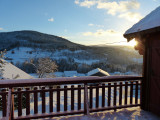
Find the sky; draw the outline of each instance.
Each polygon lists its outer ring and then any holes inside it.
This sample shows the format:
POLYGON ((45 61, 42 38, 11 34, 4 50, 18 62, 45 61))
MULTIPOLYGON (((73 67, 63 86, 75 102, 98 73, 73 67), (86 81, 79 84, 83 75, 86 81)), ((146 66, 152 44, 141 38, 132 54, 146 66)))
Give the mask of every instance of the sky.
POLYGON ((0 32, 5 32, 25 30, 32 30, 63 37, 73 42, 86 45, 101 45, 122 44, 126 44, 127 40, 123 36, 124 32, 128 29, 134 24, 140 20, 160 5, 160 0, 0 0, 0 32))

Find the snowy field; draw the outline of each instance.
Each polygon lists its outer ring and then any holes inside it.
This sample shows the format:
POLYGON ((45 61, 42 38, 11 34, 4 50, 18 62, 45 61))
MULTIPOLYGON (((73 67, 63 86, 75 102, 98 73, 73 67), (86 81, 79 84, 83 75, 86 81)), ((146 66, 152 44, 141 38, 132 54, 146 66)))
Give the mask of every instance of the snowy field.
POLYGON ((92 113, 89 115, 81 115, 67 116, 63 117, 51 118, 53 119, 49 118, 49 119, 54 120, 160 120, 160 117, 157 116, 149 112, 143 110, 138 107, 134 107, 132 108, 120 109, 115 112, 113 110, 107 111, 102 112, 92 113))
MULTIPOLYGON (((69 57, 77 56, 78 58, 78 54, 87 53, 86 51, 80 50, 73 51, 67 50, 63 49, 65 50, 48 51, 44 51, 40 49, 37 48, 35 49, 28 47, 18 47, 20 48, 15 48, 11 50, 7 51, 6 58, 10 58, 6 61, 12 62, 11 61, 15 64, 18 62, 22 63, 26 61, 28 61, 29 57, 30 59, 35 58, 49 57, 55 60, 63 59, 67 59, 69 57), (14 50, 14 54, 13 52, 14 50)), ((99 60, 93 59, 82 59, 74 58, 74 61, 77 63, 84 63, 90 65, 93 63, 99 62, 99 60)))
MULTIPOLYGON (((63 72, 54 72, 54 75, 57 77, 74 77, 87 76, 87 72, 86 74, 82 73, 78 73, 77 71, 65 71, 63 72)), ((142 76, 133 72, 127 72, 123 73, 116 71, 118 72, 108 73, 111 75, 129 75, 142 76)), ((38 78, 38 75, 35 73, 30 73, 31 76, 35 78, 38 78)))

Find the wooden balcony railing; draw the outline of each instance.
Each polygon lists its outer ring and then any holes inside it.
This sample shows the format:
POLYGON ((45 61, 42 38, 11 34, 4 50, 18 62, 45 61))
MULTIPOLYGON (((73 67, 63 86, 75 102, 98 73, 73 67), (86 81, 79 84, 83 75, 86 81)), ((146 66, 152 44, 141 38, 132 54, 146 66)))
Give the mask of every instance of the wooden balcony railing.
POLYGON ((96 112, 106 110, 114 110, 122 108, 140 106, 140 89, 142 77, 132 76, 110 76, 106 77, 82 77, 64 78, 42 79, 18 80, 1 80, 0 83, 0 114, 0 118, 8 120, 11 119, 17 120, 24 119, 32 119, 52 117, 59 116, 71 115, 76 114, 88 114, 92 112, 96 112))

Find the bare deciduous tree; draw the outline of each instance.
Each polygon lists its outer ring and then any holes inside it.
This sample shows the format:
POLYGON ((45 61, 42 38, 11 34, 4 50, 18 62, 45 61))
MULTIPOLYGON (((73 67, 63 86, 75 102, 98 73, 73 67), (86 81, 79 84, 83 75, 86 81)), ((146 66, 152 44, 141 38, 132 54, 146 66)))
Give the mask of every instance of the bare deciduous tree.
MULTIPOLYGON (((31 62, 30 63, 35 66, 37 74, 40 75, 38 77, 40 78, 47 77, 47 74, 52 73, 55 73, 53 72, 57 71, 58 66, 57 66, 55 62, 49 58, 39 58, 36 64, 35 65, 31 59, 31 62)), ((53 78, 53 74, 52 75, 53 78)))

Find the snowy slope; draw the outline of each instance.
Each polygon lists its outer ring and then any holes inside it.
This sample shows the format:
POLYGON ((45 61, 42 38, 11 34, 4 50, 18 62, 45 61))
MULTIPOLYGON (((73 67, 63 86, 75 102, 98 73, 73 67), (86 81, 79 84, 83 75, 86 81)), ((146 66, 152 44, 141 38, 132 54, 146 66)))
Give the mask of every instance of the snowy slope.
POLYGON ((22 63, 29 60, 29 59, 36 58, 49 57, 55 60, 66 59, 68 59, 68 57, 72 57, 74 61, 74 62, 79 63, 84 63, 90 65, 93 63, 96 63, 100 61, 101 60, 91 59, 78 59, 78 57, 83 53, 84 55, 85 51, 81 50, 71 51, 66 49, 62 50, 49 51, 45 51, 37 48, 35 49, 28 47, 18 47, 20 48, 15 48, 8 51, 7 52, 6 57, 8 60, 6 61, 13 62, 15 65, 18 62, 22 63))
POLYGON ((5 64, 2 68, 3 69, 3 73, 2 78, 7 79, 29 79, 33 78, 33 77, 21 70, 15 66, 10 63, 6 62, 8 61, 2 60, 6 63, 5 64))

